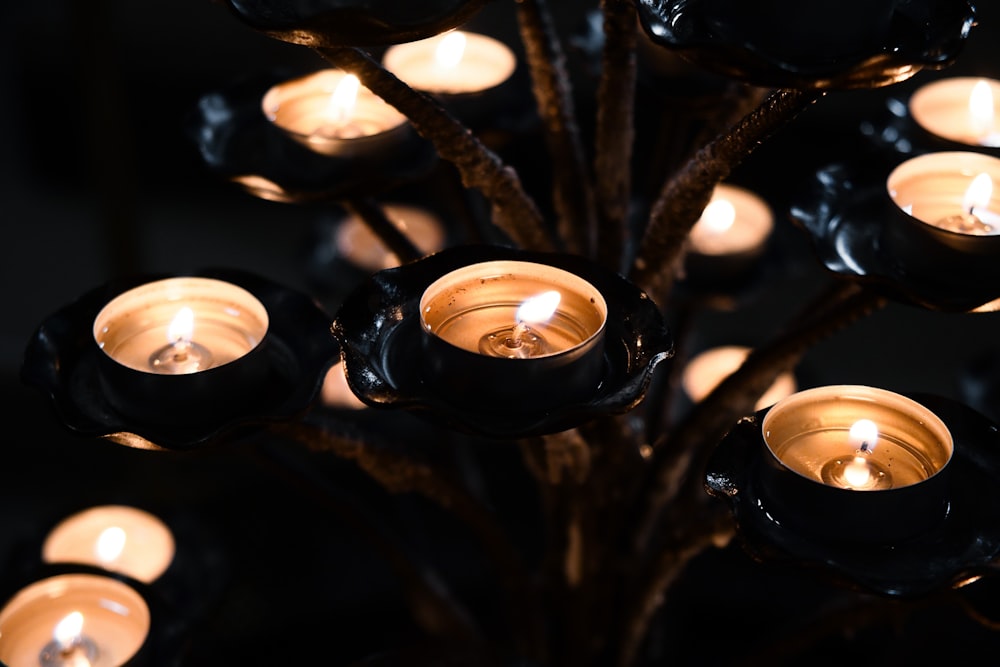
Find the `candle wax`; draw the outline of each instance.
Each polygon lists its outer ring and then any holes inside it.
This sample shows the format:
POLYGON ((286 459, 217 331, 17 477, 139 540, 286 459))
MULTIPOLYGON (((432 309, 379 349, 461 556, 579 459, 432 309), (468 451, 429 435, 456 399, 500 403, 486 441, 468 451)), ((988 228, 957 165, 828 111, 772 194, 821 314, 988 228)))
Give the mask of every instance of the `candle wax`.
POLYGON ((746 189, 726 184, 721 184, 716 187, 711 200, 702 217, 693 227, 689 236, 690 250, 699 254, 720 256, 752 252, 761 249, 773 230, 773 216, 770 208, 763 199, 746 189), (721 200, 732 205, 728 210, 717 207, 721 200))
POLYGON ((505 44, 488 36, 465 32, 466 42, 461 59, 452 65, 442 63, 437 56, 438 47, 447 34, 413 42, 395 45, 387 49, 383 61, 384 67, 415 89, 433 93, 456 94, 474 93, 493 88, 507 80, 513 73, 516 67, 516 60, 513 53, 505 44))
POLYGON ((914 93, 909 102, 909 111, 914 120, 927 131, 944 139, 972 146, 1000 147, 1000 125, 997 120, 1000 116, 1000 81, 973 77, 955 77, 937 81, 923 86, 914 93), (987 95, 983 102, 988 108, 975 110, 969 108, 975 103, 973 92, 977 84, 986 86, 987 95))

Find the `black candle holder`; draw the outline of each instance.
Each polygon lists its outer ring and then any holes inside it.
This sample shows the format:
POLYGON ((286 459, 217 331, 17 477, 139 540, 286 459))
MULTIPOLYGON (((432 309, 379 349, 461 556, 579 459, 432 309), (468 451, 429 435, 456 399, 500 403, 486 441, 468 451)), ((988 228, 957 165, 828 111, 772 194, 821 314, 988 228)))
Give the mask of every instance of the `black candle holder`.
MULTIPOLYGON (((809 569, 856 589, 892 597, 915 597, 959 585, 986 572, 1000 551, 1000 496, 998 490, 1000 432, 994 422, 962 404, 936 395, 905 394, 933 411, 946 425, 954 440, 954 452, 948 465, 946 487, 930 490, 944 492, 939 510, 922 518, 913 514, 905 531, 880 538, 875 529, 852 537, 840 526, 827 531, 822 523, 814 523, 808 531, 800 527, 816 497, 802 497, 804 505, 773 506, 775 476, 770 453, 765 448, 762 423, 769 407, 739 421, 719 444, 706 467, 705 484, 709 494, 728 503, 736 521, 741 544, 752 557, 761 562, 784 564, 809 569)), ((860 516, 871 491, 851 491, 857 496, 848 508, 864 521, 883 521, 879 515, 860 516)), ((785 487, 779 491, 793 497, 799 489, 785 487)), ((828 514, 833 510, 828 504, 822 511, 828 514)))
MULTIPOLYGON (((555 432, 571 428, 599 416, 627 411, 642 399, 656 364, 672 355, 672 342, 659 309, 643 292, 616 273, 577 256, 526 251, 496 246, 457 246, 401 267, 378 272, 346 299, 334 320, 333 331, 341 345, 348 383, 361 400, 373 407, 405 407, 424 417, 470 432, 495 437, 514 437, 555 432), (584 395, 556 391, 541 404, 519 401, 509 404, 468 394, 460 400, 440 382, 440 359, 422 359, 437 353, 426 344, 420 321, 420 300, 426 288, 443 275, 473 264, 498 260, 522 261, 543 264, 573 273, 594 286, 607 302, 607 318, 599 377, 594 378, 584 395)), ((492 376, 466 379, 471 382, 515 393, 518 371, 512 369, 520 360, 482 358, 485 363, 505 364, 492 376)))
POLYGON ((336 341, 329 335, 329 320, 311 298, 276 283, 241 271, 215 269, 192 274, 197 277, 216 278, 244 288, 260 301, 270 318, 265 344, 250 359, 237 359, 228 366, 251 365, 253 373, 244 373, 239 369, 215 375, 210 370, 183 376, 156 375, 113 366, 93 338, 94 318, 111 299, 134 287, 169 276, 144 276, 112 281, 89 292, 45 320, 28 343, 21 369, 22 380, 48 395, 62 424, 81 435, 106 437, 120 444, 147 449, 185 449, 203 446, 242 425, 293 418, 305 412, 315 396, 327 368, 335 362, 338 352, 336 341), (168 397, 176 396, 191 412, 179 412, 168 397))
POLYGON ((187 133, 192 138, 208 168, 219 177, 236 183, 252 195, 267 200, 291 203, 303 203, 375 195, 412 181, 428 173, 438 159, 431 145, 420 137, 408 126, 402 126, 389 143, 368 154, 333 156, 320 154, 303 146, 266 117, 261 106, 263 96, 275 85, 306 73, 276 70, 246 78, 225 89, 204 95, 188 118, 187 133))
POLYGON ((341 0, 337 2, 314 2, 310 0, 284 0, 280 2, 255 0, 227 0, 228 6, 239 19, 251 27, 279 40, 310 46, 332 47, 341 46, 372 46, 412 41, 429 37, 463 24, 486 4, 487 0, 415 0, 404 5, 373 3, 366 0, 341 0))
POLYGON ((640 20, 650 39, 708 70, 755 85, 803 89, 875 88, 905 80, 924 67, 943 68, 957 57, 975 14, 973 6, 965 0, 897 3, 863 2, 849 4, 824 2, 816 7, 788 0, 777 0, 766 5, 771 11, 761 11, 761 3, 742 3, 735 0, 641 0, 636 3, 640 20), (836 35, 836 46, 802 37, 815 33, 819 13, 837 24, 850 26, 840 30, 824 25, 826 35, 836 35), (858 25, 872 30, 859 31, 858 25))
POLYGON ((827 269, 841 276, 864 283, 891 299, 929 309, 950 312, 966 312, 978 309, 993 310, 991 302, 1000 297, 1000 262, 996 262, 998 237, 979 237, 963 239, 959 247, 945 242, 944 233, 938 233, 904 213, 890 198, 886 186, 887 173, 876 173, 869 167, 837 163, 819 170, 812 185, 803 192, 803 199, 791 207, 792 221, 809 235, 814 249, 827 269), (968 244, 975 244, 975 252, 970 252, 968 244))

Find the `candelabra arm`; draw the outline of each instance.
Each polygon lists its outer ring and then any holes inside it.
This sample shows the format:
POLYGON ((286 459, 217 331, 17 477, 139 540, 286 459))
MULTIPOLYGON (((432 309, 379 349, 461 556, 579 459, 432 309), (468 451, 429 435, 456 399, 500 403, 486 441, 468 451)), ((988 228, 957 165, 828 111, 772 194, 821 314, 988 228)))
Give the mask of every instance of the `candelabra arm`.
POLYGON ((625 608, 625 620, 622 627, 616 667, 630 667, 635 664, 640 649, 647 635, 651 620, 662 604, 665 592, 680 576, 689 562, 709 547, 728 543, 733 533, 732 519, 729 515, 715 506, 703 506, 702 511, 685 513, 672 540, 659 552, 656 558, 636 579, 637 584, 630 592, 633 600, 625 608), (707 517, 704 510, 711 512, 707 517))
POLYGON ((420 258, 422 254, 385 213, 381 206, 370 198, 359 198, 342 201, 343 206, 364 222, 367 227, 383 242, 388 249, 396 255, 401 263, 407 263, 420 258))
POLYGON ((771 92, 760 105, 729 130, 721 134, 699 150, 674 174, 666 181, 653 206, 629 277, 647 292, 654 301, 663 304, 669 294, 688 235, 709 201, 716 185, 722 181, 769 136, 822 96, 824 91, 782 89, 771 92))
POLYGON ((522 558, 501 528, 494 515, 445 471, 396 450, 392 451, 367 441, 331 431, 319 425, 301 421, 271 425, 272 429, 303 444, 313 451, 332 453, 341 458, 352 461, 390 493, 397 494, 410 492, 419 494, 468 525, 481 542, 484 552, 493 562, 501 579, 500 589, 507 597, 511 626, 517 648, 524 656, 537 659, 544 655, 542 608, 522 558))
POLYGON ((459 121, 431 97, 410 87, 361 50, 353 48, 331 48, 317 47, 316 51, 332 65, 355 74, 366 87, 404 114, 418 133, 433 144, 439 156, 455 165, 466 187, 479 189, 493 206, 492 221, 517 244, 526 249, 545 251, 555 250, 556 245, 535 203, 524 190, 516 172, 485 146, 459 121))
POLYGON ((752 350, 741 367, 724 380, 667 433, 660 436, 654 444, 654 455, 648 479, 651 485, 645 495, 646 505, 636 532, 635 546, 639 554, 647 549, 664 508, 687 487, 689 491, 699 492, 704 482, 694 473, 701 470, 714 445, 722 438, 739 418, 752 413, 754 404, 781 373, 791 371, 809 348, 859 319, 884 306, 886 299, 853 282, 838 281, 804 307, 783 334, 752 350))
POLYGON ((565 67, 565 58, 545 0, 517 0, 517 16, 537 106, 543 124, 547 146, 554 164, 552 169, 554 206, 557 216, 557 230, 568 251, 588 256, 592 254, 597 225, 594 194, 576 119, 569 77, 565 67))
POLYGON ((597 106, 594 165, 596 192, 600 223, 597 228, 597 260, 616 271, 626 270, 624 253, 631 188, 631 163, 635 133, 634 116, 636 73, 637 20, 634 3, 630 0, 602 0, 604 39, 602 67, 596 98, 597 106))

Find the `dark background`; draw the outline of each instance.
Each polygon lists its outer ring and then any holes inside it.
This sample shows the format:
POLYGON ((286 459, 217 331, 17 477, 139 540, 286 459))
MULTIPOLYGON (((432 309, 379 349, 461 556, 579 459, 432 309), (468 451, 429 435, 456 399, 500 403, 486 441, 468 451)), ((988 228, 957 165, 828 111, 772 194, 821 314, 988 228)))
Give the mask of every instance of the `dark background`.
MULTIPOLYGON (((179 536, 179 561, 164 595, 183 601, 181 617, 196 618, 178 646, 184 665, 304 663, 345 665, 416 640, 398 585, 377 543, 395 541, 442 569, 455 588, 477 601, 492 594, 477 546, 466 530, 415 497, 388 497, 346 462, 301 458, 293 447, 276 453, 268 443, 181 455, 147 453, 75 436, 57 423, 46 399, 18 380, 22 351, 37 325, 56 309, 110 278, 134 272, 182 272, 214 265, 242 268, 315 294, 333 317, 336 304, 305 269, 317 231, 331 212, 257 200, 209 175, 182 126, 201 95, 274 64, 322 67, 310 51, 256 34, 229 15, 223 6, 200 0, 5 3, 1 45, 0 204, 3 228, 0 348, 5 433, 0 461, 0 582, 8 594, 30 577, 42 537, 58 519, 81 508, 112 501, 150 508, 168 520, 179 536)), ((691 345, 761 342, 829 279, 787 217, 788 204, 817 166, 850 158, 861 145, 857 127, 883 111, 885 98, 947 73, 1000 76, 1000 11, 995 2, 983 2, 979 22, 958 62, 944 73, 926 71, 890 90, 831 92, 753 155, 738 174, 765 195, 776 209, 779 271, 743 308, 703 314, 691 345)), ((996 362, 1000 349, 1000 322, 995 315, 953 316, 894 303, 812 349, 798 371, 802 385, 857 383, 973 401, 962 380, 996 362)), ((670 651, 681 664, 718 664, 765 653, 799 614, 830 594, 822 585, 758 568, 733 547, 701 558, 678 593, 664 642, 709 631, 723 641, 709 649, 686 639, 670 651), (769 596, 766 587, 797 592, 794 596, 769 596)), ((879 637, 827 638, 817 644, 830 665, 843 658, 857 664, 916 663, 921 656, 1000 648, 1000 638, 950 614, 892 628, 875 625, 879 637)), ((481 454, 502 474, 510 509, 517 510, 526 481, 509 452, 481 454)), ((497 1, 480 18, 515 45, 513 4, 497 1)), ((565 39, 583 27, 577 2, 557 2, 554 7, 565 39)), ((578 49, 569 45, 574 72, 587 72, 578 49)), ((579 85, 581 114, 589 112, 586 78, 579 85)), ((975 406, 999 418, 996 405, 975 406)))

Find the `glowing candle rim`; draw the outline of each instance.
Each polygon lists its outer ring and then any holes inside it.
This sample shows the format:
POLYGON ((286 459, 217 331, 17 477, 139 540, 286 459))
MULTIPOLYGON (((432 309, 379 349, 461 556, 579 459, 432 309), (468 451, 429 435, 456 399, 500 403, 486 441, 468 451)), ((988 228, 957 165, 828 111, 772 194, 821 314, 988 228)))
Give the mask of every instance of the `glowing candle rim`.
MULTIPOLYGON (((762 439, 767 450, 786 469, 801 478, 830 489, 837 489, 793 467, 779 452, 782 446, 801 432, 790 434, 776 428, 775 421, 789 420, 791 414, 813 415, 808 423, 818 432, 820 428, 847 432, 849 425, 864 417, 870 416, 871 412, 842 414, 843 419, 830 423, 819 422, 816 409, 829 405, 842 407, 848 404, 862 406, 895 415, 926 437, 919 442, 910 444, 915 447, 919 444, 921 453, 928 455, 933 468, 928 476, 917 483, 896 485, 891 488, 871 490, 864 493, 886 493, 920 485, 938 476, 948 467, 954 453, 954 443, 950 429, 933 411, 917 401, 898 393, 865 385, 827 385, 803 390, 786 397, 771 407, 761 422, 762 439)), ((887 435, 895 435, 898 425, 884 420, 875 420, 881 432, 887 435)), ((780 424, 787 428, 788 424, 780 424)))
MULTIPOLYGON (((423 331, 444 343, 459 349, 466 349, 437 335, 432 324, 427 321, 426 315, 436 300, 449 293, 462 292, 466 286, 491 280, 505 280, 516 281, 519 276, 534 281, 545 283, 554 288, 561 288, 578 300, 582 298, 588 301, 600 324, 589 329, 585 338, 572 346, 518 360, 524 362, 549 359, 574 354, 593 345, 594 341, 603 335, 607 327, 608 306, 604 297, 596 287, 576 274, 548 264, 518 260, 494 260, 469 265, 446 273, 429 284, 423 291, 419 303, 420 326, 423 331)), ((486 357, 477 352, 467 351, 473 355, 486 357)), ((569 299, 564 298, 561 304, 568 305, 569 299)), ((565 311, 557 308, 557 313, 565 311)), ((515 324, 512 317, 511 326, 515 324)))
POLYGON ((1000 97, 1000 80, 984 77, 962 76, 941 79, 925 84, 912 94, 908 102, 908 108, 910 115, 919 126, 934 135, 950 141, 970 146, 991 147, 1000 146, 1000 144, 975 142, 969 141, 970 137, 957 131, 955 124, 950 122, 950 118, 941 118, 942 114, 948 115, 955 113, 964 116, 968 114, 969 97, 974 86, 981 81, 985 81, 993 94, 994 130, 993 134, 1000 138, 1000 97))
POLYGON ((82 564, 93 565, 124 574, 144 583, 150 583, 160 577, 173 562, 176 550, 176 543, 173 533, 159 517, 143 509, 129 505, 110 504, 93 506, 74 513, 60 520, 47 534, 42 547, 42 560, 48 563, 67 563, 78 562, 82 564), (158 563, 145 557, 141 563, 134 566, 115 562, 101 563, 99 558, 79 560, 73 555, 81 539, 86 543, 91 530, 105 524, 124 528, 126 535, 125 549, 130 548, 128 538, 130 531, 134 540, 134 531, 140 529, 157 544, 158 563))
POLYGON ((451 31, 420 40, 392 45, 386 50, 382 60, 383 67, 416 89, 431 93, 453 95, 475 95, 496 88, 510 79, 517 67, 517 59, 513 51, 502 41, 483 34, 462 30, 466 38, 465 51, 462 58, 453 69, 457 73, 463 66, 479 56, 483 52, 488 52, 491 56, 489 60, 491 77, 477 82, 477 86, 473 88, 458 87, 450 80, 443 82, 432 77, 421 77, 407 76, 407 69, 412 71, 413 63, 423 64, 422 60, 429 54, 433 61, 437 46, 451 31))
MULTIPOLYGON (((220 279, 190 276, 183 276, 155 280, 124 291, 110 300, 103 306, 94 319, 92 331, 93 338, 99 349, 112 361, 142 373, 157 375, 147 364, 128 363, 115 356, 113 349, 106 349, 106 344, 114 339, 111 333, 117 333, 116 325, 166 301, 187 305, 194 303, 208 303, 221 308, 222 313, 235 308, 241 323, 245 325, 241 330, 246 335, 248 347, 239 357, 228 362, 217 364, 203 372, 208 372, 237 361, 259 347, 266 335, 270 324, 268 311, 258 298, 242 287, 220 279)), ((217 307, 211 312, 220 312, 217 307)))
MULTIPOLYGON (((957 239, 988 238, 998 236, 994 234, 975 235, 946 228, 916 216, 906 210, 907 203, 912 207, 913 203, 901 201, 900 186, 915 178, 923 177, 935 173, 949 173, 968 177, 969 183, 982 172, 989 174, 994 184, 994 193, 1000 190, 1000 158, 973 151, 941 151, 922 154, 908 159, 892 169, 885 181, 886 192, 898 210, 921 227, 930 229, 936 234, 943 234, 957 239)), ((959 203, 964 198, 968 184, 956 193, 959 203)), ((956 206, 956 212, 960 211, 960 206, 956 206)))
MULTIPOLYGON (((13 641, 17 639, 17 633, 10 632, 9 627, 20 628, 28 616, 32 619, 39 617, 33 610, 41 605, 42 609, 51 610, 53 605, 70 598, 82 598, 92 606, 101 609, 104 614, 129 619, 131 626, 138 629, 140 636, 117 633, 115 639, 120 642, 123 636, 128 641, 122 646, 116 646, 116 653, 121 653, 118 664, 125 664, 135 656, 146 642, 152 625, 151 611, 143 595, 133 587, 124 582, 109 576, 85 573, 70 573, 50 576, 33 582, 20 589, 0 607, 0 661, 10 662, 10 650, 21 647, 8 645, 4 637, 11 636, 13 641)), ((69 611, 80 611, 83 605, 74 601, 69 611)), ((103 637, 90 637, 101 647, 103 637)), ((87 629, 86 619, 90 610, 83 612, 85 621, 84 633, 87 629)), ((62 618, 65 614, 61 611, 54 616, 62 618)), ((46 631, 50 637, 53 626, 46 631)))
POLYGON ((762 251, 774 229, 774 213, 772 208, 764 198, 747 188, 727 183, 719 183, 715 188, 706 209, 718 200, 723 199, 729 202, 733 208, 734 216, 731 224, 723 230, 713 229, 700 218, 693 227, 689 236, 690 252, 697 255, 722 258, 762 251))

